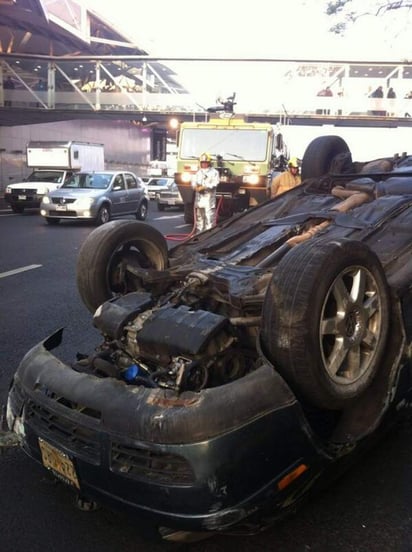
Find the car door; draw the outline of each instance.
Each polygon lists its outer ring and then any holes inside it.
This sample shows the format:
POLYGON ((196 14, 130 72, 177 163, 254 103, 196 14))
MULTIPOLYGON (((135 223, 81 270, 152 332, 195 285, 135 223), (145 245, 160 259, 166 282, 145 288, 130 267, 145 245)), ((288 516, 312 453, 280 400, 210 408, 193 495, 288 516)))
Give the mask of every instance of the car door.
POLYGON ((137 180, 134 174, 130 173, 125 173, 124 177, 125 177, 127 192, 127 205, 129 213, 135 213, 140 203, 141 197, 144 192, 143 184, 137 180))
POLYGON ((114 177, 112 182, 111 191, 112 215, 119 215, 124 214, 128 212, 128 194, 124 177, 124 173, 117 173, 114 177))

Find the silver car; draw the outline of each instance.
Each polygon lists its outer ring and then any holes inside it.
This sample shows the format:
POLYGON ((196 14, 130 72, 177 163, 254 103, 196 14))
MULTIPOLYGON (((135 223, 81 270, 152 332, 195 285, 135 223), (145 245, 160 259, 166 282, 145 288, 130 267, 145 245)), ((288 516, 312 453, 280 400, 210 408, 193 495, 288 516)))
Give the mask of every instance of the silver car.
POLYGON ((174 179, 170 177, 150 177, 145 183, 146 188, 150 199, 155 199, 158 192, 169 189, 173 183, 174 179))
POLYGON ((164 190, 156 192, 157 207, 159 211, 164 211, 168 207, 177 207, 183 211, 184 203, 181 195, 178 189, 176 182, 172 181, 170 185, 164 190))
POLYGON ((106 170, 99 172, 80 172, 75 174, 63 184, 60 188, 45 195, 40 206, 40 212, 49 224, 57 224, 62 219, 92 220, 98 225, 104 224, 114 217, 131 214, 135 215, 137 220, 145 220, 147 216, 149 203, 145 186, 142 180, 131 172, 106 170))

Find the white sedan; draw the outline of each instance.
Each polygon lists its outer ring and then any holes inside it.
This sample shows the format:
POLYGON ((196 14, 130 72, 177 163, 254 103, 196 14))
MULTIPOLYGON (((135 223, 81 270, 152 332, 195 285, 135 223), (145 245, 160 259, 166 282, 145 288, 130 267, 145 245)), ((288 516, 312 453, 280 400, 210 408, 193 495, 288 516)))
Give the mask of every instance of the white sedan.
POLYGON ((147 190, 150 199, 156 199, 156 193, 169 188, 173 183, 175 179, 168 177, 150 177, 148 180, 144 179, 145 186, 147 190))
POLYGON ((183 200, 178 188, 177 184, 173 181, 171 185, 167 189, 156 192, 156 197, 157 207, 159 211, 164 211, 168 207, 178 207, 183 210, 184 206, 183 200))

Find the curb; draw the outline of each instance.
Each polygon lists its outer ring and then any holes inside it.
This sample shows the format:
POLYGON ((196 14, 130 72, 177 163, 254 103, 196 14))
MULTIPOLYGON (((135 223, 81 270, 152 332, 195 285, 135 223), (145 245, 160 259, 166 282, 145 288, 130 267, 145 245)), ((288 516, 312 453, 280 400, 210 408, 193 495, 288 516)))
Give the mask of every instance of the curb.
POLYGON ((5 210, 10 211, 11 209, 9 205, 4 199, 4 197, 0 196, 0 211, 4 211, 5 210))

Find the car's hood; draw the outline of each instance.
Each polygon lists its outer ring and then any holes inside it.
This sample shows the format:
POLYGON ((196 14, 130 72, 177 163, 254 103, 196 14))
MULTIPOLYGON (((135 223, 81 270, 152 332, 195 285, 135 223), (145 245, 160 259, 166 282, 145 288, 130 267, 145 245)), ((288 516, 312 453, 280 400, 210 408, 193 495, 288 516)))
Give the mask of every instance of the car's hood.
POLYGON ((102 195, 109 190, 100 189, 82 188, 71 189, 67 188, 60 188, 48 194, 50 198, 72 198, 93 197, 97 197, 102 195))
POLYGON ((40 187, 51 188, 55 188, 59 185, 57 184, 52 182, 44 181, 24 181, 26 182, 12 183, 6 186, 15 189, 31 189, 35 188, 37 189, 40 187))

